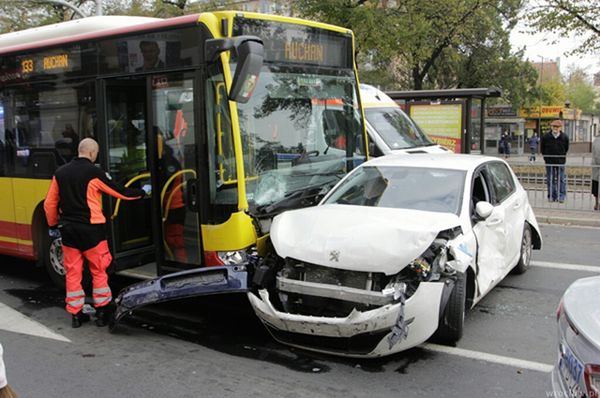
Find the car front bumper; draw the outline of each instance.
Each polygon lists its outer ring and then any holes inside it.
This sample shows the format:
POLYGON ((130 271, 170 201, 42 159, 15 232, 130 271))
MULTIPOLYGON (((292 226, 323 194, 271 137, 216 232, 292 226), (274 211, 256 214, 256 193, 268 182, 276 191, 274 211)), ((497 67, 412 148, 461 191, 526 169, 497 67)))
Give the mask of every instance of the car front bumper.
POLYGON ((346 317, 327 317, 300 315, 278 311, 271 303, 268 290, 263 289, 258 291, 259 296, 251 292, 247 293, 249 300, 255 312, 276 340, 286 344, 310 350, 338 355, 353 357, 379 357, 401 351, 415 346, 425 341, 434 333, 438 326, 442 296, 444 286, 444 282, 422 282, 412 296, 406 300, 404 307, 404 318, 408 326, 407 337, 391 346, 388 340, 397 321, 402 304, 398 303, 384 305, 376 309, 362 312, 354 310, 346 317))

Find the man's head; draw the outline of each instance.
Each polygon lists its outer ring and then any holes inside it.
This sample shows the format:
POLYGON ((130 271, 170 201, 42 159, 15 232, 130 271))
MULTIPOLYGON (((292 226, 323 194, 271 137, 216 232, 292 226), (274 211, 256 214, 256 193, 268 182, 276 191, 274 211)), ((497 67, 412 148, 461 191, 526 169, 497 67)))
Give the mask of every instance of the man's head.
POLYGON ((99 150, 99 145, 94 139, 90 138, 84 138, 79 144, 78 149, 78 153, 79 157, 86 158, 90 160, 91 162, 95 162, 97 158, 99 150))
POLYGON ((153 41, 141 41, 139 45, 143 58, 143 63, 144 61, 143 68, 151 68, 155 66, 158 61, 159 57, 160 49, 157 42, 153 41))
POLYGON ((552 132, 556 133, 560 131, 562 126, 562 122, 559 120, 555 120, 551 122, 551 126, 552 132))

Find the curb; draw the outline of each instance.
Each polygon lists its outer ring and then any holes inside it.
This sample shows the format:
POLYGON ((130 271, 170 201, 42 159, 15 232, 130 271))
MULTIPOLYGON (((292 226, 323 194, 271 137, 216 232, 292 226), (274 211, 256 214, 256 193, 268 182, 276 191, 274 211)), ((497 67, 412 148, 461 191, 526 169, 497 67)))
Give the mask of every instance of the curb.
POLYGON ((573 218, 567 217, 548 216, 542 215, 536 215, 537 223, 552 224, 565 225, 578 226, 593 227, 600 228, 600 220, 594 219, 573 218))

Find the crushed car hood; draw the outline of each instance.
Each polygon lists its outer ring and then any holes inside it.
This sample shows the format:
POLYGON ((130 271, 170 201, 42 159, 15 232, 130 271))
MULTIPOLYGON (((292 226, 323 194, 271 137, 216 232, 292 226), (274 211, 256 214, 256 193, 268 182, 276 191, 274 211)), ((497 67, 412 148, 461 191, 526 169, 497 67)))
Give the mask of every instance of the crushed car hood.
POLYGON ((275 218, 271 230, 271 239, 278 255, 284 258, 288 257, 308 263, 348 270, 372 272, 382 272, 388 275, 396 274, 427 249, 440 231, 459 226, 459 217, 453 214, 400 209, 382 208, 347 205, 329 204, 282 213, 275 218))

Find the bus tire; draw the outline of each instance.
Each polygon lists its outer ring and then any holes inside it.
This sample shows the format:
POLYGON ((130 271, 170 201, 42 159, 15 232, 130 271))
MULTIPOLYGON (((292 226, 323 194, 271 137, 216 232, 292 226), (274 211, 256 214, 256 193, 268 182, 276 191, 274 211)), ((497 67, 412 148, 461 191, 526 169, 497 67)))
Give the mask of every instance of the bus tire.
MULTIPOLYGON (((62 238, 50 238, 47 233, 44 235, 43 250, 42 255, 44 266, 50 278, 54 285, 61 289, 66 289, 66 271, 64 267, 62 244, 62 238)), ((90 290, 92 286, 92 279, 91 274, 85 260, 84 261, 82 276, 82 287, 85 289, 90 290)))
POLYGON ((43 242, 41 248, 40 258, 43 258, 43 264, 52 282, 59 288, 64 289, 66 285, 65 277, 66 273, 64 266, 63 259, 62 242, 61 238, 51 238, 46 232, 42 238, 43 242))

